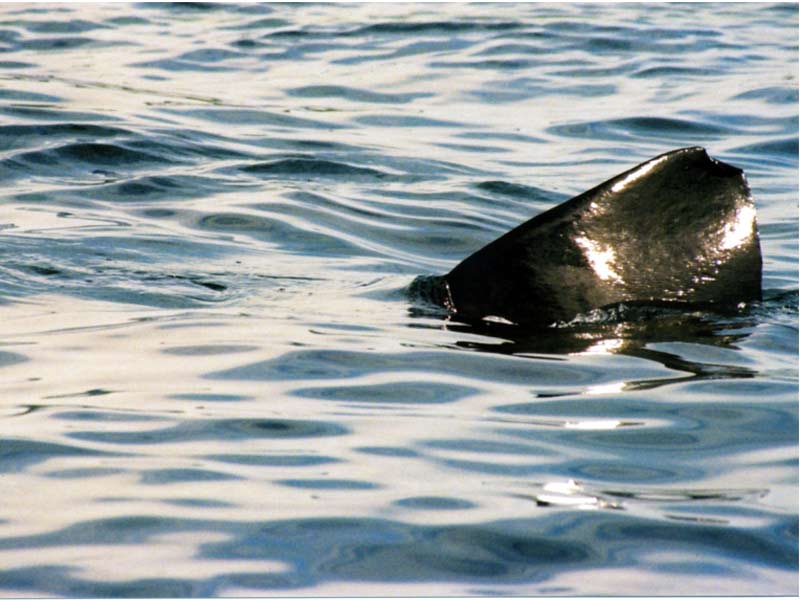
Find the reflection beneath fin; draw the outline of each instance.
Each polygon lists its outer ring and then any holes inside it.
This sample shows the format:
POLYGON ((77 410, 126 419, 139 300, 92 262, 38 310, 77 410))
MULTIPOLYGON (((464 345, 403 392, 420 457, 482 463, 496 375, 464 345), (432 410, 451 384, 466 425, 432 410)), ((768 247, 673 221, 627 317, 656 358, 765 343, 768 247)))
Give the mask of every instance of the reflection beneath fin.
POLYGON ((654 344, 677 342, 737 350, 737 343, 746 338, 757 321, 759 305, 752 306, 733 314, 724 315, 699 311, 689 313, 681 312, 665 306, 619 306, 597 311, 547 329, 530 330, 519 326, 493 322, 465 324, 446 321, 447 330, 468 334, 470 339, 455 342, 457 347, 475 351, 542 359, 557 359, 557 355, 575 356, 616 354, 643 359, 661 364, 671 370, 689 374, 685 376, 647 380, 611 382, 589 388, 584 392, 591 395, 650 389, 673 383, 699 379, 753 378, 757 372, 747 367, 691 360, 674 353, 652 348, 654 344), (474 336, 484 336, 491 341, 477 341, 474 336))
POLYGON ((730 501, 754 500, 766 496, 769 490, 753 488, 749 489, 697 489, 693 490, 685 489, 652 489, 643 491, 621 490, 604 490, 602 494, 613 497, 629 499, 646 502, 702 501, 707 500, 730 501))
MULTIPOLYGON (((597 490, 572 479, 564 481, 556 481, 540 484, 542 490, 532 496, 525 494, 517 497, 534 500, 538 507, 555 507, 587 510, 605 509, 620 510, 628 510, 639 504, 654 504, 665 503, 671 506, 679 502, 738 502, 762 498, 768 494, 768 490, 760 489, 660 489, 638 490, 597 490)), ((680 521, 710 524, 729 524, 729 520, 691 515, 680 515, 673 512, 661 515, 666 519, 680 521)))
POLYGON ((582 485, 573 480, 557 482, 551 482, 544 485, 541 492, 532 497, 539 507, 558 507, 573 508, 585 510, 604 509, 624 509, 623 505, 618 502, 604 498, 586 491, 582 485))

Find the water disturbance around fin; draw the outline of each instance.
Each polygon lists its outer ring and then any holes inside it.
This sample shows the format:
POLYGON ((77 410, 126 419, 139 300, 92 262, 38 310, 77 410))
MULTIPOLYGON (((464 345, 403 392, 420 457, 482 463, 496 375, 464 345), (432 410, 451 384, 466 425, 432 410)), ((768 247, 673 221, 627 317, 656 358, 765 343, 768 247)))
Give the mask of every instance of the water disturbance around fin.
POLYGON ((472 254, 446 275, 426 279, 432 301, 442 304, 462 321, 478 321, 489 316, 524 325, 545 326, 597 308, 623 303, 668 304, 673 307, 702 305, 724 307, 761 298, 762 260, 754 205, 742 170, 711 158, 702 147, 690 147, 669 152, 641 164, 529 220, 472 254))

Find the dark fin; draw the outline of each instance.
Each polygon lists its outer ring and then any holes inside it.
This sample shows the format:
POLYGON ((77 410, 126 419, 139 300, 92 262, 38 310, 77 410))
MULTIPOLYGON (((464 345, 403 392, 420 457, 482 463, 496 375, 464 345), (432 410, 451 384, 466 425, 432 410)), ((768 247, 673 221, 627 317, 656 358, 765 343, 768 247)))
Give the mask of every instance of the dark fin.
POLYGON ((760 300, 762 261, 753 202, 742 170, 710 158, 703 148, 693 147, 665 153, 617 176, 596 187, 529 220, 468 257, 443 278, 444 292, 458 320, 475 321, 491 317, 526 325, 545 326, 600 307, 629 302, 693 306, 734 306, 739 302, 760 300))

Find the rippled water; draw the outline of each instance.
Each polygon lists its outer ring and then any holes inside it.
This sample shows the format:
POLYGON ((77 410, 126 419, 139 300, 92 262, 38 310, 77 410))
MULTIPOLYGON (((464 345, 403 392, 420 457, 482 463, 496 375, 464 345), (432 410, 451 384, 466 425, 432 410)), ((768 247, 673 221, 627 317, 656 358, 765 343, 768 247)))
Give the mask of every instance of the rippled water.
POLYGON ((797 594, 798 7, 787 4, 208 5, 4 5, 0 9, 0 291, 2 304, 0 487, 0 592, 4 595, 116 596, 350 594, 797 594), (658 153, 701 144, 714 156, 745 169, 757 204, 765 263, 765 300, 734 315, 656 313, 632 320, 604 314, 533 336, 495 325, 469 329, 405 294, 418 274, 442 273, 509 227, 658 153))

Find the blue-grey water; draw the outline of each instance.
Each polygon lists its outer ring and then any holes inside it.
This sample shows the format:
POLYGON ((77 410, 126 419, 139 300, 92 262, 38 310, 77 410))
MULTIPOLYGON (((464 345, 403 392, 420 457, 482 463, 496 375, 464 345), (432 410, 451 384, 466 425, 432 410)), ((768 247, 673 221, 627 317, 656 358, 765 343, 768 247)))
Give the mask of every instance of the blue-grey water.
POLYGON ((797 4, 335 4, 243 5, 3 4, 0 8, 0 399, 0 594, 7 596, 427 595, 792 594, 798 593, 798 91, 797 4), (659 153, 696 144, 746 172, 757 208, 764 259, 765 299, 730 314, 595 314, 532 336, 498 325, 468 328, 404 292, 416 275, 442 273, 510 227, 659 153))

